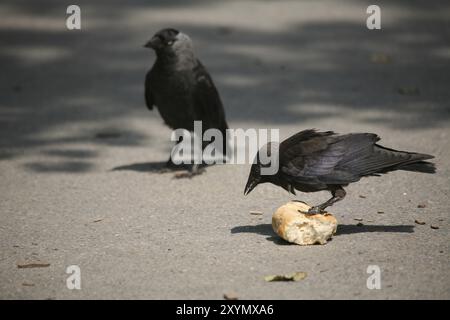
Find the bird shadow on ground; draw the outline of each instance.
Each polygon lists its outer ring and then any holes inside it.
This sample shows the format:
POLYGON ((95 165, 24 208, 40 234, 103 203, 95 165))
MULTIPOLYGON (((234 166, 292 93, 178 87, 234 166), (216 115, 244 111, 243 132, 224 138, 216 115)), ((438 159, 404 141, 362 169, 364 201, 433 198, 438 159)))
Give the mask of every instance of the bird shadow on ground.
POLYGON ((231 229, 231 233, 233 234, 242 233, 253 233, 265 236, 269 236, 266 239, 273 242, 278 245, 290 245, 289 243, 285 241, 275 234, 275 233, 272 228, 272 224, 261 224, 257 225, 252 225, 238 226, 231 229))
MULTIPOLYGON (((110 171, 126 171, 145 172, 164 173, 184 171, 190 171, 192 168, 192 164, 187 164, 183 163, 172 166, 167 166, 167 162, 155 161, 157 162, 148 162, 134 163, 126 165, 118 166, 111 169, 110 171)), ((203 164, 199 166, 201 169, 205 169, 214 165, 215 164, 211 164, 207 165, 203 164)))
MULTIPOLYGON (((357 225, 344 225, 339 225, 335 236, 350 234, 363 233, 375 232, 398 233, 414 233, 414 226, 410 225, 365 225, 361 226, 357 225)), ((244 233, 253 233, 265 236, 269 236, 266 239, 273 242, 278 245, 289 245, 289 243, 283 240, 278 236, 274 232, 271 224, 261 224, 257 225, 249 225, 233 227, 231 230, 231 234, 244 233)))
POLYGON ((150 172, 161 173, 166 171, 168 172, 172 172, 184 170, 188 170, 190 166, 186 165, 179 165, 175 167, 167 167, 165 162, 158 161, 154 162, 148 162, 134 163, 126 165, 118 166, 111 169, 110 171, 125 171, 146 172, 150 172))
POLYGON ((126 165, 118 166, 111 169, 110 171, 125 171, 146 172, 159 172, 166 168, 166 163, 164 162, 160 162, 156 161, 158 162, 150 162, 134 163, 126 165))
POLYGON ((335 235, 337 236, 342 235, 360 233, 379 232, 392 233, 414 233, 414 226, 410 225, 361 225, 363 226, 357 225, 343 225, 338 225, 337 231, 335 235))

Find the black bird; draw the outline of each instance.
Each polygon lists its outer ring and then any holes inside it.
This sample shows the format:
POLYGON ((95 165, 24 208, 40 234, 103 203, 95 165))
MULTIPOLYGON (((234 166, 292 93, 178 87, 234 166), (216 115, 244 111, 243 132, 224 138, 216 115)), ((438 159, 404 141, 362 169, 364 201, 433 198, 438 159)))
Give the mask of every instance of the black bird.
POLYGON ((368 133, 358 133, 339 135, 331 131, 321 132, 312 129, 301 131, 279 144, 265 146, 270 151, 270 147, 278 153, 278 172, 273 175, 262 175, 261 170, 264 166, 260 160, 260 150, 251 169, 245 189, 245 195, 254 189, 258 184, 268 182, 277 185, 294 194, 296 189, 302 192, 312 192, 327 190, 331 192, 332 198, 317 206, 312 207, 308 213, 314 214, 319 213, 324 213, 327 207, 344 198, 346 193, 343 187, 351 183, 359 181, 362 176, 375 176, 395 170, 403 170, 428 173, 435 173, 435 164, 423 160, 435 158, 430 155, 395 150, 384 147, 376 143, 380 139, 376 134, 368 133))
MULTIPOLYGON (((218 92, 209 73, 195 55, 192 41, 189 36, 169 27, 158 32, 144 46, 154 50, 157 58, 153 66, 146 76, 145 83, 145 98, 148 109, 152 110, 155 105, 165 122, 171 129, 184 129, 194 131, 194 121, 202 121, 202 131, 213 128, 219 130, 223 135, 223 155, 226 151, 226 131, 228 127, 223 106, 218 92)), ((192 175, 201 172, 198 165, 191 166, 192 175)), ((166 166, 173 167, 173 163, 170 158, 166 166)))

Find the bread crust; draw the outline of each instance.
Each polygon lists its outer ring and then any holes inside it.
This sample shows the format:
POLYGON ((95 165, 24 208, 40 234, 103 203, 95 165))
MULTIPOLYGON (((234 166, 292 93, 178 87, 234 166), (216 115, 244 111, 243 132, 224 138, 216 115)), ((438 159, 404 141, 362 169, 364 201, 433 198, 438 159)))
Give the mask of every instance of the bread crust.
POLYGON ((301 212, 307 212, 310 206, 303 202, 291 201, 277 209, 272 218, 272 225, 273 229, 280 237, 289 242, 301 245, 324 244, 336 233, 338 223, 335 217, 331 213, 321 214, 316 214, 312 215, 303 213, 301 212))

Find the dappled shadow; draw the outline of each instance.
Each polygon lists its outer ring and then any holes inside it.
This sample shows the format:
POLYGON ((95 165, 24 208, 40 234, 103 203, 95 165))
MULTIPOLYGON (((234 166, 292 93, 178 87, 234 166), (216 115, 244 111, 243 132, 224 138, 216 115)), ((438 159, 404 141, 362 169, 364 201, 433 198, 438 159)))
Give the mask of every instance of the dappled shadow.
MULTIPOLYGON (((0 23, 2 76, 0 82, 2 93, 0 108, 0 160, 8 160, 22 154, 21 150, 81 143, 116 146, 140 146, 148 134, 131 127, 130 119, 160 117, 157 113, 146 110, 143 97, 143 80, 155 57, 141 46, 159 28, 173 26, 191 35, 200 58, 211 72, 223 99, 230 126, 237 122, 254 126, 275 127, 285 124, 294 124, 301 128, 306 121, 317 123, 324 119, 411 130, 448 126, 450 115, 449 101, 450 69, 449 27, 447 18, 441 13, 450 8, 448 2, 394 1, 382 3, 388 12, 404 12, 384 24, 382 31, 370 31, 365 28, 365 5, 350 0, 344 3, 351 8, 361 6, 361 17, 346 16, 341 19, 311 19, 304 15, 289 15, 272 30, 225 13, 226 6, 238 6, 238 1, 222 2, 217 8, 208 1, 114 1, 101 3, 79 2, 83 13, 83 30, 67 31, 64 24, 65 6, 57 1, 10 1, 2 1, 0 8, 6 18, 0 23), (212 21, 209 17, 220 12, 220 19, 212 21)), ((270 2, 254 2, 247 3, 247 10, 260 9, 261 16, 270 12, 270 2)), ((131 164, 116 170, 146 171, 150 168, 143 164, 131 164)), ((28 169, 45 172, 54 170, 44 164, 30 163, 28 169)), ((81 165, 62 164, 61 168, 76 172, 88 170, 81 165)), ((295 8, 316 10, 307 2, 290 3, 295 8)))
MULTIPOLYGON (((95 145, 124 146, 134 146, 139 145, 142 136, 138 133, 130 130, 126 131, 117 131, 86 132, 79 135, 75 135, 63 137, 39 139, 33 138, 22 141, 22 147, 26 146, 32 148, 37 148, 36 152, 40 155, 39 160, 35 160, 24 164, 23 166, 26 170, 39 173, 80 173, 93 171, 95 169, 94 160, 100 154, 96 150, 81 148, 68 148, 58 146, 61 144, 72 144, 76 145, 89 143, 95 145)), ((19 152, 14 153, 10 151, 2 151, 0 147, 0 160, 9 160, 19 156, 23 156, 23 153, 19 152)))
POLYGON ((97 151, 85 149, 78 149, 54 148, 53 149, 43 150, 39 153, 46 157, 42 160, 29 162, 24 164, 23 166, 26 170, 38 173, 80 173, 92 171, 94 167, 92 160, 98 155, 97 151))
POLYGON ((49 150, 45 150, 44 153, 48 155, 53 156, 68 158, 91 158, 96 156, 97 152, 91 150, 75 149, 51 149, 49 150))
POLYGON ((56 163, 40 162, 34 162, 25 164, 24 167, 28 170, 39 173, 81 173, 91 171, 93 167, 92 163, 77 161, 60 161, 56 163))

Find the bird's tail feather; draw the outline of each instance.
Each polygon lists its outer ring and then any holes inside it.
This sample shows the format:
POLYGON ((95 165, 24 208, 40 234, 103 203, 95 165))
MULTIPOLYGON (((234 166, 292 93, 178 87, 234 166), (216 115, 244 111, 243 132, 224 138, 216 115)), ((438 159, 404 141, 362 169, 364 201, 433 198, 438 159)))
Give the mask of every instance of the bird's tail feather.
POLYGON ((379 172, 382 173, 388 172, 394 170, 402 170, 415 172, 430 173, 435 173, 436 171, 435 164, 424 160, 435 158, 432 155, 400 151, 376 145, 377 149, 383 154, 388 155, 389 160, 392 164, 386 163, 386 167, 380 170, 379 172), (391 162, 398 162, 394 163, 391 162))
POLYGON ((358 158, 348 162, 346 165, 351 168, 351 171, 359 175, 371 175, 381 173, 386 173, 395 170, 403 170, 430 173, 435 173, 435 166, 433 163, 424 161, 435 157, 427 154, 422 154, 402 151, 386 148, 376 144, 371 154, 362 158, 358 158))
POLYGON ((426 173, 431 173, 431 174, 436 172, 436 168, 434 163, 429 162, 425 161, 420 161, 416 162, 404 165, 400 165, 397 169, 408 171, 426 173))

